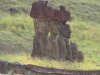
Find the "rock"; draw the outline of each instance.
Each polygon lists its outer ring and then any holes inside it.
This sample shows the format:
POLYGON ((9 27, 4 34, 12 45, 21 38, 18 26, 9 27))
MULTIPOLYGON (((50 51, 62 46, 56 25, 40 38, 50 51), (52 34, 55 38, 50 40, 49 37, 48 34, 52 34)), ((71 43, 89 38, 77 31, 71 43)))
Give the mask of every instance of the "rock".
POLYGON ((14 8, 10 8, 7 10, 9 10, 11 15, 13 15, 17 13, 19 13, 17 12, 19 11, 14 8))
POLYGON ((70 46, 72 51, 73 59, 79 61, 77 62, 82 62, 84 60, 84 56, 82 52, 80 50, 79 52, 76 44, 74 41, 70 43, 70 46))
POLYGON ((84 60, 84 56, 82 52, 80 51, 78 51, 77 56, 77 60, 78 62, 82 62, 84 60))

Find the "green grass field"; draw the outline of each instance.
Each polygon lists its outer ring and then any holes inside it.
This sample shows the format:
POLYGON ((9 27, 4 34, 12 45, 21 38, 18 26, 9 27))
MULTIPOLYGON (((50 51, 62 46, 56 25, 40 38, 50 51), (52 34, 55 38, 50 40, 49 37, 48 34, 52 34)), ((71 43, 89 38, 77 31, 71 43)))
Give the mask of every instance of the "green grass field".
POLYGON ((84 61, 80 63, 76 62, 72 63, 67 61, 55 60, 50 59, 46 58, 37 58, 37 57, 33 59, 30 56, 30 55, 32 51, 32 44, 34 32, 34 27, 32 18, 30 18, 28 14, 29 14, 32 2, 36 0, 0 0, 0 59, 6 60, 12 62, 16 62, 24 64, 30 64, 42 66, 49 67, 60 68, 67 69, 86 70, 95 70, 99 69, 100 71, 100 8, 100 1, 98 0, 76 0, 50 0, 49 6, 50 4, 56 8, 61 4, 64 4, 66 7, 66 9, 70 10, 72 15, 72 21, 67 23, 70 24, 72 32, 72 37, 70 40, 70 41, 74 41, 77 43, 79 50, 83 52, 85 57, 85 59, 84 61), (15 8, 18 12, 18 13, 14 15, 10 15, 8 9, 12 7, 15 8))

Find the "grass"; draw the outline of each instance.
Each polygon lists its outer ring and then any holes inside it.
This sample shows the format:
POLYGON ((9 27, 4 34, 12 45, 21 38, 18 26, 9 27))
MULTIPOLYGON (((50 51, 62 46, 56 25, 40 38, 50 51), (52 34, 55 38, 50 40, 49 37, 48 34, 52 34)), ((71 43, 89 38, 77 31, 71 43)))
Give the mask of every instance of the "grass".
POLYGON ((93 62, 91 62, 85 61, 81 63, 77 63, 77 62, 72 63, 68 61, 64 61, 60 60, 59 61, 46 58, 39 58, 37 57, 33 59, 34 58, 31 58, 29 54, 25 53, 22 53, 18 54, 14 54, 0 55, 0 57, 3 57, 1 58, 10 62, 20 63, 23 64, 31 64, 41 66, 53 68, 67 69, 74 70, 95 70, 100 69, 100 67, 95 65, 93 62))
POLYGON ((76 62, 72 63, 67 61, 63 61, 59 60, 59 61, 46 58, 37 58, 37 57, 33 59, 30 56, 31 51, 32 53, 32 44, 34 32, 33 20, 28 16, 31 6, 31 2, 32 4, 33 0, 0 0, 0 59, 6 60, 12 62, 17 62, 23 64, 31 64, 41 66, 58 68, 65 69, 85 70, 95 70, 99 69, 100 70, 100 31, 100 19, 99 21, 100 15, 100 8, 99 10, 100 4, 99 6, 100 1, 98 0, 77 0, 79 1, 73 0, 75 1, 71 0, 50 0, 50 5, 54 6, 56 9, 59 4, 65 4, 67 9, 69 7, 73 18, 72 22, 68 22, 68 24, 70 24, 72 32, 72 37, 70 40, 70 41, 74 41, 77 43, 79 50, 83 52, 85 57, 85 59, 84 61, 80 63, 76 62), (7 9, 11 7, 13 7, 20 12, 14 15, 10 15, 7 9), (22 10, 24 9, 25 11, 22 10))

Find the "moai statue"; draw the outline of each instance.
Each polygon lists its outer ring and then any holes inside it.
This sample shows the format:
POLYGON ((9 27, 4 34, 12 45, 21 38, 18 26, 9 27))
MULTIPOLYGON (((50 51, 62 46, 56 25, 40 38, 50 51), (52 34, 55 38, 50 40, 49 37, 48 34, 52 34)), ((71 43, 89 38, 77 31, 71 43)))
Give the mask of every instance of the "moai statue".
POLYGON ((55 58, 59 58, 59 54, 58 41, 58 21, 56 20, 49 20, 50 30, 50 35, 49 39, 51 48, 51 56, 55 58))
POLYGON ((47 6, 47 1, 42 0, 44 1, 39 0, 38 2, 34 2, 32 5, 32 7, 30 15, 33 19, 34 18, 35 36, 34 34, 33 49, 31 57, 32 55, 32 57, 36 56, 43 57, 43 56, 54 57, 54 58, 58 57, 59 51, 57 41, 58 43, 57 38, 58 32, 57 23, 56 25, 57 21, 52 20, 54 16, 54 9, 51 8, 53 7, 47 6), (48 38, 48 34, 50 31, 50 38, 48 38))
MULTIPOLYGON (((70 15, 69 17, 70 13, 66 11, 65 12, 65 7, 64 6, 60 6, 60 10, 56 10, 56 9, 53 10, 54 16, 49 18, 52 20, 49 20, 49 25, 50 23, 49 27, 50 25, 50 32, 51 34, 49 39, 51 46, 51 50, 52 56, 60 58, 58 57, 61 57, 61 55, 65 57, 66 57, 66 52, 67 54, 66 47, 65 50, 61 50, 63 49, 59 50, 59 46, 58 41, 59 43, 58 38, 60 34, 59 32, 59 28, 58 28, 60 23, 61 25, 62 23, 67 21, 68 19, 69 21, 70 15)), ((59 45, 63 47, 65 45, 67 44, 63 44, 63 45, 60 43, 62 45, 59 45)), ((63 39, 59 40, 62 41, 62 40, 63 39)))
POLYGON ((72 61, 72 53, 69 42, 69 38, 71 37, 71 32, 70 27, 67 23, 66 25, 66 20, 67 22, 70 18, 70 12, 66 11, 64 6, 60 6, 60 13, 61 15, 59 17, 59 21, 60 19, 59 24, 59 35, 58 39, 59 47, 59 54, 61 59, 72 61))
POLYGON ((48 38, 49 38, 49 50, 47 50, 45 51, 48 56, 54 58, 59 58, 59 54, 58 41, 58 20, 55 19, 55 17, 57 10, 52 8, 53 7, 47 6, 46 9, 46 14, 48 22, 49 31, 50 35, 48 38))
POLYGON ((72 55, 73 59, 73 60, 77 60, 78 49, 76 43, 73 41, 74 42, 70 42, 70 45, 72 52, 73 57, 72 55))
POLYGON ((60 53, 59 51, 60 55, 60 58, 64 58, 66 60, 73 61, 72 56, 72 52, 70 46, 69 39, 71 36, 71 31, 68 24, 64 24, 62 22, 59 26, 59 36, 58 40, 59 44, 59 49, 60 53))
POLYGON ((69 12, 65 10, 65 6, 61 5, 60 8, 60 10, 55 9, 51 8, 53 7, 47 6, 48 2, 47 0, 39 0, 38 2, 34 2, 32 5, 32 7, 30 15, 33 19, 34 23, 35 32, 33 44, 33 50, 31 55, 32 57, 36 56, 43 57, 60 58, 66 60, 73 61, 73 59, 76 60, 81 61, 85 58, 81 55, 83 55, 82 52, 79 52, 75 43, 69 43, 69 39, 71 38, 71 32, 70 27, 66 22, 71 20, 70 12, 69 12), (49 33, 49 37, 48 35, 49 33), (81 57, 79 57, 80 55, 81 57), (80 58, 84 58, 82 59, 80 58))
POLYGON ((70 42, 70 46, 72 51, 72 57, 74 61, 77 60, 75 61, 82 62, 84 60, 84 56, 82 52, 80 51, 78 51, 77 44, 73 41, 74 42, 70 42))
POLYGON ((43 42, 47 39, 48 33, 46 28, 48 28, 46 24, 43 22, 46 22, 46 20, 44 19, 46 15, 45 14, 47 13, 44 12, 47 5, 47 2, 41 1, 37 1, 39 2, 34 2, 32 5, 32 7, 30 15, 30 16, 35 19, 33 19, 34 23, 35 33, 34 37, 33 46, 33 50, 31 55, 32 57, 37 56, 42 57, 43 56, 44 48, 44 43, 46 42, 43 42))
POLYGON ((54 14, 54 9, 52 7, 48 6, 47 6, 45 10, 46 14, 46 21, 47 19, 46 25, 49 26, 45 29, 47 30, 44 32, 48 34, 49 31, 49 38, 47 35, 47 40, 49 40, 44 42, 49 42, 45 44, 45 46, 44 50, 45 48, 44 52, 44 56, 46 56, 54 58, 58 57, 58 44, 56 43, 57 41, 57 37, 58 33, 56 21, 53 20, 54 14), (46 49, 46 47, 47 47, 47 48, 46 49))
POLYGON ((60 9, 59 15, 60 13, 59 18, 59 35, 58 39, 59 47, 59 55, 61 59, 70 60, 68 61, 73 61, 77 60, 79 62, 84 60, 84 57, 82 52, 78 51, 78 50, 77 46, 75 42, 71 42, 70 44, 69 39, 71 38, 71 34, 70 25, 66 24, 66 22, 71 20, 70 12, 66 11, 64 6, 63 7, 61 4, 60 9))

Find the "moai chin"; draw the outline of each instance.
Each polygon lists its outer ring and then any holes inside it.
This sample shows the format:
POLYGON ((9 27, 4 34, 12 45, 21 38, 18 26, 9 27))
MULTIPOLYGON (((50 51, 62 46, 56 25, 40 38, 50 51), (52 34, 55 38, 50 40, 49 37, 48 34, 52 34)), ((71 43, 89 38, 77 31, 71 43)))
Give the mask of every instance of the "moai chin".
MULTIPOLYGON (((74 60, 73 51, 71 47, 73 47, 70 44, 69 40, 71 36, 71 34, 70 25, 66 24, 66 22, 71 20, 71 16, 70 12, 65 10, 65 6, 61 5, 59 6, 60 10, 55 9, 50 6, 48 6, 48 1, 46 0, 39 0, 38 2, 34 2, 32 5, 31 11, 30 13, 30 17, 32 17, 34 22, 35 32, 33 43, 33 50, 31 56, 34 57, 36 56, 41 57, 47 57, 61 59, 72 61, 74 60), (49 33, 49 37, 48 35, 49 33)), ((83 54, 80 51, 79 54, 80 52, 79 56, 83 54)), ((79 59, 82 61, 80 58, 79 59)))

